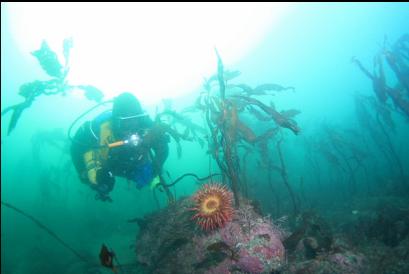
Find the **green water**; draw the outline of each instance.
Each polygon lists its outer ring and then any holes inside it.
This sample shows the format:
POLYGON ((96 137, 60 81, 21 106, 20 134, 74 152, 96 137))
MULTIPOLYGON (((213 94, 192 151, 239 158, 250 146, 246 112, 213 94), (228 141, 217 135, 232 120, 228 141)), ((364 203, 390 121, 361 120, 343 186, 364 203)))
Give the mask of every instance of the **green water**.
MULTIPOLYGON (((389 46, 409 30, 409 7, 408 3, 380 4, 296 4, 273 30, 269 31, 258 45, 238 62, 232 65, 227 61, 226 69, 239 70, 242 74, 231 83, 245 83, 253 87, 266 82, 295 87, 295 91, 283 91, 262 99, 268 105, 273 102, 277 110, 299 109, 302 113, 294 118, 301 129, 301 134, 297 136, 287 129, 282 129, 282 145, 288 180, 295 194, 299 209, 313 208, 336 224, 338 215, 363 210, 390 203, 405 204, 408 198, 409 155, 408 142, 409 130, 408 117, 396 110, 390 99, 388 103, 395 130, 386 127, 394 153, 389 151, 383 132, 378 128, 381 141, 377 143, 372 133, 360 123, 356 114, 355 95, 359 94, 375 98, 370 80, 350 61, 354 55, 372 72, 373 58, 380 50, 386 35, 389 46), (333 145, 332 137, 344 141, 344 152, 349 161, 351 147, 360 149, 364 155, 360 166, 352 166, 353 180, 347 163, 333 147, 328 149, 339 157, 339 165, 330 162, 324 151, 333 145), (398 167, 397 160, 401 163, 402 169, 398 167)), ((135 240, 139 229, 136 223, 127 223, 129 219, 143 216, 167 205, 165 192, 153 191, 147 187, 138 191, 132 183, 118 177, 112 195, 113 203, 105 203, 94 199, 95 193, 79 181, 70 159, 68 138, 58 141, 56 146, 46 141, 45 136, 55 129, 60 129, 64 136, 73 120, 96 103, 69 95, 44 96, 35 101, 22 115, 14 131, 8 137, 6 132, 11 115, 1 116, 1 199, 21 209, 38 219, 86 259, 86 264, 29 219, 6 207, 1 206, 1 272, 6 274, 39 273, 110 273, 99 265, 98 255, 102 242, 114 249, 121 264, 133 264, 136 259, 135 240)), ((7 13, 7 6, 2 3, 1 50, 1 109, 23 101, 17 90, 23 83, 47 78, 34 58, 19 50, 7 20, 14 15, 7 13)), ((251 150, 240 175, 245 173, 249 197, 259 201, 265 213, 270 214, 275 218, 292 214, 293 205, 279 172, 271 172, 270 181, 258 146, 250 146, 251 150)), ((207 143, 202 147, 196 142, 181 141, 182 154, 179 159, 175 140, 169 144, 170 152, 164 168, 170 175, 169 182, 186 173, 194 173, 201 177, 220 171, 208 151, 207 143)), ((188 177, 176 184, 170 191, 178 198, 190 195, 200 187, 200 182, 188 177)), ((186 96, 174 99, 173 106, 177 112, 191 105, 203 89, 199 87, 186 96)), ((259 135, 275 122, 262 123, 243 114, 242 119, 259 135)), ((275 143, 279 138, 275 137, 267 151, 274 163, 280 164, 275 143)), ((207 128, 205 117, 197 112, 190 118, 198 125, 207 128)), ((142 103, 153 118, 156 107, 162 109, 164 104, 150 105, 142 103)), ((392 87, 397 81, 392 71, 386 68, 386 77, 392 87)), ((214 55, 214 74, 217 69, 217 59, 214 55)), ((239 149, 239 154, 243 160, 244 151, 239 149)))

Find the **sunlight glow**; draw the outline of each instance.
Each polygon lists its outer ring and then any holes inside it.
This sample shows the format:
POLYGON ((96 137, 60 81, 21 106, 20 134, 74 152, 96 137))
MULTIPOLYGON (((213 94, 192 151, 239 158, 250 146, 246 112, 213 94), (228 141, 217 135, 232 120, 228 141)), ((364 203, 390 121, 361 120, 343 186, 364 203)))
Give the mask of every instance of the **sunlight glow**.
POLYGON ((157 102, 162 98, 171 98, 192 92, 201 85, 204 77, 208 77, 216 71, 216 58, 213 50, 216 45, 227 68, 237 62, 259 43, 263 37, 274 25, 287 8, 288 4, 274 3, 100 3, 9 3, 12 33, 22 53, 35 62, 29 53, 39 48, 42 39, 46 39, 52 49, 58 53, 62 60, 62 40, 72 36, 74 43, 70 58, 71 70, 68 80, 73 84, 89 84, 98 87, 109 97, 126 90, 134 93, 145 103, 151 104, 157 102))

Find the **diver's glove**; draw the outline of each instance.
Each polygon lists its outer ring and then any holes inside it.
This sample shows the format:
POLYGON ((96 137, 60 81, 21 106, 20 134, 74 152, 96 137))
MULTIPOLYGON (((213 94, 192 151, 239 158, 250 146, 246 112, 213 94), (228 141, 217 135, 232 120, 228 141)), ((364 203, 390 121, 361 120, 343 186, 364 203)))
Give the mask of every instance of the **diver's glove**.
POLYGON ((111 202, 112 202, 112 200, 109 196, 109 195, 98 192, 95 196, 95 200, 100 200, 104 202, 106 201, 111 202))
POLYGON ((96 199, 104 201, 112 201, 108 194, 113 190, 115 179, 112 173, 108 170, 104 168, 97 170, 96 180, 98 184, 92 187, 97 191, 96 199))
POLYGON ((112 173, 112 172, 105 168, 102 168, 97 171, 96 178, 97 186, 101 186, 101 190, 108 192, 112 191, 115 181, 115 179, 112 173))
POLYGON ((95 200, 100 200, 105 202, 106 201, 112 202, 112 200, 109 196, 109 189, 107 185, 97 185, 93 187, 95 191, 96 189, 97 193, 95 196, 95 200))

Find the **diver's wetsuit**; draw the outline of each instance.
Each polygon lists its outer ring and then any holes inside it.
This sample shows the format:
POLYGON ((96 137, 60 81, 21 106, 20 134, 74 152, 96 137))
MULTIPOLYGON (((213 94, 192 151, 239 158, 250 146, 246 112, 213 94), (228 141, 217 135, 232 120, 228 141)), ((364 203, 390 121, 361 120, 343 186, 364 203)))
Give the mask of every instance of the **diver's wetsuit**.
POLYGON ((168 147, 169 137, 159 130, 155 130, 155 125, 148 115, 139 118, 137 134, 143 139, 139 146, 123 145, 118 147, 110 148, 106 145, 122 140, 115 137, 112 128, 112 112, 108 111, 101 114, 92 121, 88 121, 83 124, 75 134, 71 148, 72 159, 76 169, 82 182, 96 185, 96 170, 103 168, 109 170, 113 175, 123 177, 135 181, 138 187, 142 187, 148 183, 159 173, 162 166, 168 155, 168 147), (154 159, 151 159, 151 148, 154 153, 154 159))

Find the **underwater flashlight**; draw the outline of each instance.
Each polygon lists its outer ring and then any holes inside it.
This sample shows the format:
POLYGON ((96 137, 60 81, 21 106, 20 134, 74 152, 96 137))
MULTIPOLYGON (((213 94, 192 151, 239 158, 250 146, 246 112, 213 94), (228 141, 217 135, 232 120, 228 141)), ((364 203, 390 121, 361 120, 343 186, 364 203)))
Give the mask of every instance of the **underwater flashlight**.
POLYGON ((132 134, 128 139, 124 141, 125 144, 129 144, 134 146, 138 146, 140 143, 141 139, 139 135, 137 134, 132 134))
POLYGON ((118 147, 118 146, 127 145, 138 146, 141 142, 141 137, 136 133, 134 134, 132 134, 128 139, 121 141, 116 142, 109 144, 108 145, 109 148, 118 147))

